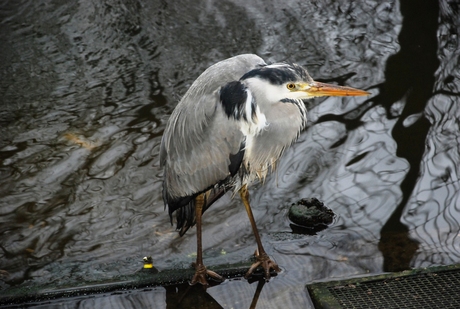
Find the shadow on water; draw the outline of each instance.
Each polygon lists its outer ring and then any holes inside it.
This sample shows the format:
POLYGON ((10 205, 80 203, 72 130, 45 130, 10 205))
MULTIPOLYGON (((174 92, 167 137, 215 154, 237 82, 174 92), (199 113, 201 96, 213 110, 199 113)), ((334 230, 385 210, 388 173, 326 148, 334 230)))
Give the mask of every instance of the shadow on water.
POLYGON ((382 229, 379 247, 384 256, 384 270, 392 272, 410 269, 410 263, 418 247, 418 243, 409 237, 409 228, 401 222, 401 216, 413 191, 420 174, 420 162, 425 151, 427 135, 431 125, 423 114, 430 98, 432 98, 435 87, 435 73, 439 66, 439 60, 437 56, 437 36, 439 12, 439 1, 429 1, 401 0, 400 9, 403 16, 402 27, 399 37, 400 51, 388 59, 385 74, 386 81, 382 87, 382 94, 379 101, 386 109, 390 119, 392 115, 391 108, 394 103, 406 96, 406 102, 392 132, 393 137, 397 144, 397 155, 408 160, 410 167, 405 179, 401 182, 402 199, 382 229), (404 124, 410 116, 420 118, 409 126, 404 124))
MULTIPOLYGON (((216 309, 227 308, 220 305, 211 295, 207 293, 207 289, 202 286, 191 286, 188 284, 178 286, 166 287, 166 300, 167 308, 197 308, 216 309)), ((257 285, 252 299, 248 309, 256 309, 260 295, 265 284, 265 279, 255 281, 257 285)))
MULTIPOLYGON (((403 195, 401 201, 387 221, 382 227, 379 248, 384 258, 384 270, 392 272, 410 269, 410 263, 418 247, 418 242, 409 237, 409 230, 401 221, 401 216, 413 191, 419 177, 421 159, 425 151, 427 133, 431 125, 423 114, 429 99, 432 98, 435 85, 435 73, 439 65, 439 61, 437 57, 437 37, 439 10, 439 5, 437 1, 426 1, 422 3, 412 0, 400 0, 400 10, 403 18, 401 31, 398 37, 400 49, 395 55, 390 56, 386 64, 385 73, 385 82, 377 86, 382 92, 358 108, 341 116, 333 115, 323 115, 317 122, 337 120, 343 122, 349 131, 355 129, 363 124, 359 118, 371 108, 380 105, 385 108, 388 119, 398 118, 391 134, 397 144, 397 155, 407 160, 410 164, 410 168, 400 186, 403 195), (405 98, 405 104, 403 110, 395 114, 394 104, 405 98), (413 123, 406 125, 409 116, 419 118, 413 123)), ((350 165, 363 158, 358 156, 347 163, 350 165)))
POLYGON ((202 286, 198 285, 191 286, 187 283, 182 285, 176 286, 166 287, 166 308, 200 308, 219 309, 223 308, 213 297, 206 292, 206 288, 202 286))
MULTIPOLYGON (((205 287, 198 285, 191 286, 188 284, 185 284, 176 286, 166 287, 166 308, 197 308, 216 309, 227 308, 220 304, 208 293, 205 287)), ((248 308, 251 309, 256 309, 258 301, 263 288, 266 282, 263 278, 254 282, 257 282, 257 286, 250 304, 248 308)))

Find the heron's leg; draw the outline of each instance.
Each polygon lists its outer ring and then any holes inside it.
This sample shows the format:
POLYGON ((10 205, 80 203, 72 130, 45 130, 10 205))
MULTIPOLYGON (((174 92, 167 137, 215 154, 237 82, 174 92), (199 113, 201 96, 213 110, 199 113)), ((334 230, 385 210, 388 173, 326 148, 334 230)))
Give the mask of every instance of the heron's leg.
POLYGON ((257 244, 258 248, 256 252, 256 262, 252 265, 248 271, 245 276, 247 278, 258 266, 262 266, 264 270, 265 275, 265 279, 268 281, 270 278, 270 269, 272 269, 279 273, 280 270, 277 264, 269 258, 264 249, 257 228, 249 201, 249 192, 245 184, 239 191, 241 197, 246 209, 253 231, 257 244))
POLYGON ((206 275, 208 275, 216 280, 223 281, 222 277, 213 271, 207 270, 203 263, 202 252, 202 214, 203 206, 205 202, 205 195, 200 193, 195 199, 195 210, 197 233, 197 256, 195 266, 196 271, 190 283, 192 285, 199 283, 203 285, 208 285, 207 278, 206 280, 206 275))

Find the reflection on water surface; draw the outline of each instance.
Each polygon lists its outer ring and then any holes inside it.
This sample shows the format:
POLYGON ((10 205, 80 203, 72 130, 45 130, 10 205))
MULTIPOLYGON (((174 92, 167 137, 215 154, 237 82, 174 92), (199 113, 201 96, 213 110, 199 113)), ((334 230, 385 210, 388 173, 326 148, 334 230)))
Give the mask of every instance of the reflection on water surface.
MULTIPOLYGON (((261 290, 257 306, 267 308, 310 303, 303 285, 310 282, 417 267, 458 263, 460 259, 459 227, 459 123, 458 20, 453 3, 430 1, 422 4, 414 0, 380 3, 371 1, 349 2, 322 1, 273 3, 233 1, 199 3, 126 0, 115 4, 101 1, 23 1, 6 1, 0 5, 0 106, 0 288, 44 283, 69 284, 133 273, 142 267, 142 257, 152 255, 157 269, 187 268, 194 259, 195 245, 194 230, 180 239, 170 224, 161 199, 161 172, 158 162, 159 144, 164 126, 172 109, 194 79, 210 64, 238 53, 255 52, 269 62, 288 60, 306 66, 315 79, 371 90, 370 98, 327 99, 308 102, 310 126, 300 137, 299 142, 286 152, 275 174, 252 189, 253 210, 267 251, 284 270, 261 290), (291 234, 287 212, 289 205, 303 197, 317 197, 337 214, 334 224, 313 236, 291 234)), ((205 263, 210 266, 249 259, 255 247, 248 220, 239 200, 225 196, 204 215, 205 263)), ((208 289, 203 301, 211 308, 228 307, 249 308, 258 286, 237 279, 208 289)), ((147 292, 86 300, 86 305, 130 307, 142 304, 163 306, 172 291, 160 288, 147 292)))

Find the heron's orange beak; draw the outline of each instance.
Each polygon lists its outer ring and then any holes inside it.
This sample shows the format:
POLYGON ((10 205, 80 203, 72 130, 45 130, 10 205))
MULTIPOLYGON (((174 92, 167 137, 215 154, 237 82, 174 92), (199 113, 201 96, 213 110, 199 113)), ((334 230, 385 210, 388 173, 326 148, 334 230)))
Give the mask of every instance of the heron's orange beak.
POLYGON ((357 89, 351 87, 341 86, 313 81, 312 83, 304 84, 301 90, 302 91, 307 93, 308 97, 332 96, 361 96, 370 95, 369 92, 357 89))

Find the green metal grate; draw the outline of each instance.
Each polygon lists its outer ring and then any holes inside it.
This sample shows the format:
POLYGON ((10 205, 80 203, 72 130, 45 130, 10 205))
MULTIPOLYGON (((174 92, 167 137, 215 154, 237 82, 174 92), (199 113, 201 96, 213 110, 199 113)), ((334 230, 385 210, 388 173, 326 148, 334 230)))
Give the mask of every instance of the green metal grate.
POLYGON ((455 309, 460 308, 460 266, 449 266, 430 270, 416 271, 342 281, 321 283, 309 285, 308 289, 311 295, 316 308, 328 308, 379 309, 402 308, 400 309, 425 308, 434 309, 438 308, 443 309, 455 309))

